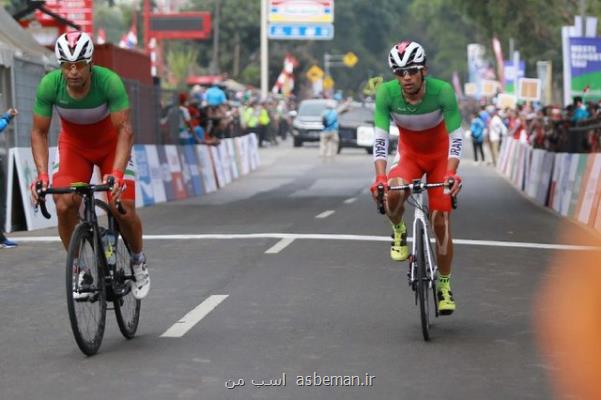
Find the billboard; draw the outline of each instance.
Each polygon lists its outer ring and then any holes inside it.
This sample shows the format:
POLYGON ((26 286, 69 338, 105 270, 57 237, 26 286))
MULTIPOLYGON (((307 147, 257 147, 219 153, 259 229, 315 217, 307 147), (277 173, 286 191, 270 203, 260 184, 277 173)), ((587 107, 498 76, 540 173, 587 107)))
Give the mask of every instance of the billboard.
POLYGON ((571 97, 578 96, 582 96, 584 100, 596 100, 601 99, 601 38, 571 37, 569 40, 569 50, 571 78, 570 83, 571 97))
POLYGON ((269 0, 268 15, 268 21, 271 23, 310 23, 331 24, 334 20, 334 0, 269 0))
POLYGON ((158 39, 206 39, 210 37, 211 33, 211 17, 209 12, 180 12, 182 13, 164 14, 159 14, 155 13, 150 15, 149 20, 149 36, 158 39))
POLYGON ((504 62, 504 92, 510 94, 516 94, 515 83, 521 78, 525 77, 525 61, 519 61, 519 68, 515 68, 513 60, 509 60, 504 62), (517 77, 515 76, 517 71, 517 77))

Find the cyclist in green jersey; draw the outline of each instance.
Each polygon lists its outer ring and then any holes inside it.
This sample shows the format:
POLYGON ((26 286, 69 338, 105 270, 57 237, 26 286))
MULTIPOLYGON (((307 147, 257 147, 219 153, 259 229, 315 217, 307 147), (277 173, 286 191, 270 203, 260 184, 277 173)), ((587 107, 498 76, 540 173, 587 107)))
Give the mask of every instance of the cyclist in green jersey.
MULTIPOLYGON (((454 181, 449 193, 445 193, 442 188, 429 191, 429 208, 431 212, 431 222, 436 238, 436 252, 440 274, 438 298, 440 312, 444 315, 452 314, 456 307, 450 285, 451 265, 453 250, 450 226, 451 196, 455 196, 461 188, 461 179, 456 173, 462 150, 462 138, 461 119, 455 94, 450 84, 427 76, 426 57, 423 47, 414 41, 404 41, 394 45, 389 54, 389 65, 396 79, 380 84, 376 93, 374 157, 376 174, 376 179, 371 189, 375 199, 377 186, 382 185, 386 188, 420 179, 425 173, 429 182, 454 181), (398 151, 393 165, 387 175, 388 134, 391 118, 399 129, 398 151)), ((393 226, 391 258, 396 261, 402 261, 408 258, 407 231, 402 219, 405 201, 410 194, 394 191, 385 193, 386 212, 393 226)))
MULTIPOLYGON (((58 160, 53 167, 53 185, 57 187, 68 186, 77 182, 90 182, 95 164, 99 167, 105 184, 109 176, 114 177, 115 185, 109 199, 123 235, 129 244, 132 252, 132 266, 135 278, 132 288, 133 295, 139 299, 146 296, 150 287, 150 279, 143 250, 142 225, 135 208, 135 167, 131 155, 134 137, 129 115, 130 111, 129 100, 122 81, 118 75, 109 69, 92 65, 93 47, 92 39, 86 33, 75 31, 61 35, 56 42, 55 51, 60 67, 44 76, 38 86, 33 112, 33 128, 31 134, 32 150, 38 174, 36 182, 40 182, 45 189, 49 184, 48 161, 48 133, 54 108, 61 119, 61 129, 58 139, 58 160), (127 212, 123 215, 115 209, 115 203, 119 199, 127 212)), ((57 212, 59 236, 67 249, 73 231, 79 219, 80 198, 73 194, 54 195, 57 212)), ((37 203, 37 193, 33 182, 31 190, 33 200, 37 203)))

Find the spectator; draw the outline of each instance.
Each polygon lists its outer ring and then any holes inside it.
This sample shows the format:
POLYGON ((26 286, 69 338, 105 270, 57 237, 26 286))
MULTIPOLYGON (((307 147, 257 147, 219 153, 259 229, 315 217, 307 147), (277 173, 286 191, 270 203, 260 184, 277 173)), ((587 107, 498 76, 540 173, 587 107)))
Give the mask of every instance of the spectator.
POLYGON ((205 100, 208 105, 212 107, 218 107, 225 103, 227 99, 224 91, 216 85, 215 84, 205 92, 205 100))
POLYGON ((190 144, 194 144, 195 142, 193 135, 192 136, 193 129, 191 117, 188 106, 188 97, 187 93, 183 92, 179 94, 179 135, 178 133, 179 140, 179 144, 183 145, 190 144))
POLYGON ((483 148, 485 125, 483 121, 480 117, 476 111, 473 115, 471 123, 470 130, 472 140, 474 155, 474 159, 477 164, 479 163, 478 156, 478 152, 480 152, 482 162, 485 162, 485 158, 483 148))
POLYGON ((502 141, 507 134, 508 130, 506 126, 500 116, 499 111, 495 109, 492 116, 490 123, 489 130, 489 146, 491 154, 492 160, 493 165, 497 166, 496 165, 500 148, 502 141))
MULTIPOLYGON (((1 134, 13 118, 15 116, 19 113, 15 108, 11 108, 4 113, 0 118, 0 132, 1 134)), ((2 229, 0 229, 0 248, 13 248, 17 247, 17 243, 10 240, 3 234, 2 229)))
POLYGON ((590 114, 585 105, 582 99, 579 95, 574 98, 574 103, 573 114, 571 119, 574 124, 576 124, 581 121, 583 121, 590 118, 590 114))
POLYGON ((263 141, 269 140, 267 139, 269 125, 271 121, 269 115, 266 105, 266 101, 261 101, 255 109, 255 112, 258 116, 259 143, 259 147, 263 147, 263 141))
POLYGON ((320 157, 334 157, 337 151, 339 141, 338 132, 338 115, 336 109, 336 103, 333 99, 327 102, 326 109, 322 116, 322 121, 324 128, 320 135, 320 157))

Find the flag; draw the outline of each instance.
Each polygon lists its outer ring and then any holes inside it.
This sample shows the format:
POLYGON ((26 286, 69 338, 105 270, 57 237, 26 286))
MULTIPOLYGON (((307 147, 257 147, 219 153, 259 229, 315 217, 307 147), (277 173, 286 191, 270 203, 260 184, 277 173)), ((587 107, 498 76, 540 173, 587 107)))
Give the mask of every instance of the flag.
POLYGON ((106 33, 104 29, 105 28, 100 28, 97 33, 97 41, 96 39, 97 44, 101 45, 106 43, 106 33))
POLYGON ((135 15, 132 15, 132 23, 129 31, 120 38, 119 47, 132 49, 137 47, 138 42, 137 37, 137 31, 135 15))
POLYGON ((504 86, 503 81, 504 83, 504 65, 503 54, 501 44, 499 40, 496 36, 493 36, 492 42, 493 48, 495 55, 497 64, 497 68, 498 80, 501 84, 500 85, 500 89, 503 93, 504 86))

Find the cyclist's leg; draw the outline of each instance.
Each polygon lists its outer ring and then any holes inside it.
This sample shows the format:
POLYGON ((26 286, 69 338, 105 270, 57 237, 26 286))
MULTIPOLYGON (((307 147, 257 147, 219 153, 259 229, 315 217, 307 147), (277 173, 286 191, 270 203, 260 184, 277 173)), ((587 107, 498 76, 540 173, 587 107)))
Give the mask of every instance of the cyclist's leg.
MULTIPOLYGON (((438 188, 428 191, 429 201, 429 206, 431 213, 431 223, 436 239, 436 248, 438 267, 441 275, 449 275, 451 272, 451 264, 453 256, 453 246, 450 225, 451 201, 450 195, 444 193, 444 188, 438 188)), ((446 173, 447 165, 446 156, 439 161, 433 161, 432 167, 429 171, 427 176, 428 182, 442 182, 446 173)))
MULTIPOLYGON (((388 191, 385 201, 387 214, 392 224, 393 233, 390 254, 392 260, 397 261, 403 261, 408 258, 410 252, 407 243, 407 229, 403 221, 404 204, 410 192, 388 191)), ((405 153, 405 156, 401 156, 397 153, 398 162, 394 163, 389 173, 388 177, 390 186, 395 186, 404 183, 410 182, 414 179, 419 178, 423 173, 417 162, 417 158, 405 153)))
MULTIPOLYGON (((59 141, 57 152, 57 160, 53 168, 53 176, 52 185, 56 187, 68 186, 76 182, 89 182, 93 171, 93 163, 86 159, 81 151, 75 146, 73 146, 64 141, 59 141)), ((81 202, 80 197, 73 194, 53 195, 56 206, 58 225, 58 232, 64 247, 67 251, 73 231, 79 220, 79 209, 81 202)))
MULTIPOLYGON (((396 186, 402 184, 409 183, 414 179, 420 179, 424 172, 417 163, 417 158, 405 152, 402 155, 399 151, 394 161, 388 174, 388 182, 389 186, 396 186)), ((404 212, 404 203, 411 193, 399 191, 389 191, 386 196, 385 201, 386 209, 386 213, 393 225, 401 223, 404 212)))
MULTIPOLYGON (((142 253, 143 249, 142 232, 142 224, 135 207, 135 180, 136 172, 135 165, 130 158, 124 176, 126 187, 121 196, 121 203, 126 212, 124 215, 118 211, 109 194, 109 204, 111 207, 114 215, 118 222, 121 233, 129 245, 132 253, 137 254, 142 253)), ((100 167, 103 176, 111 173, 113 167, 114 157, 114 150, 109 155, 102 160, 100 167)))
MULTIPOLYGON (((431 224, 433 228, 436 239, 436 252, 439 271, 439 282, 437 295, 438 299, 438 308, 441 315, 447 315, 451 314, 455 311, 456 307, 451 289, 450 279, 451 271, 451 264, 453 257, 453 245, 452 241, 450 220, 451 206, 451 200, 450 195, 444 193, 442 188, 429 190, 429 204, 431 212, 431 224)), ((447 165, 446 157, 442 156, 439 161, 433 161, 434 164, 428 174, 428 182, 442 182, 446 173, 447 165)))

